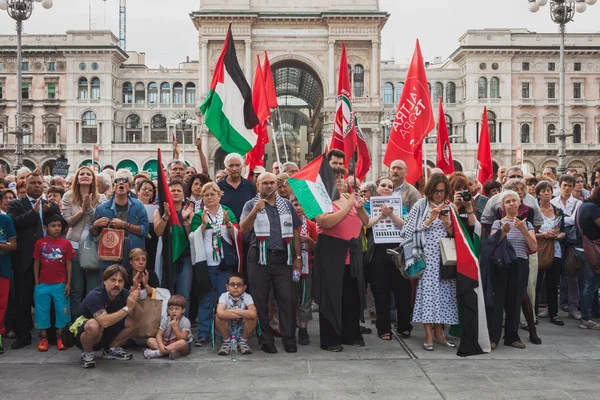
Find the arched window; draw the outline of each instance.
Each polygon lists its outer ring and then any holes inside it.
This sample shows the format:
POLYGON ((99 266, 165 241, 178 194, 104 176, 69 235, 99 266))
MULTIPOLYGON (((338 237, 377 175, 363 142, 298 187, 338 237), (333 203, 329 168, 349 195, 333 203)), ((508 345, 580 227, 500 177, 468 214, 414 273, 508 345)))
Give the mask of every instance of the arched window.
POLYGON ((138 82, 135 86, 135 103, 138 104, 144 104, 145 102, 145 86, 142 82, 138 82))
POLYGON ((480 77, 478 83, 478 98, 481 99, 487 99, 488 95, 487 96, 488 83, 487 79, 484 77, 480 77))
POLYGON ((496 143, 497 139, 496 130, 496 116, 494 112, 492 111, 487 111, 488 121, 488 125, 490 138, 490 142, 492 143, 496 143))
POLYGON ((499 78, 495 77, 492 77, 490 81, 490 98, 500 98, 500 95, 499 90, 500 92, 499 83, 499 78))
POLYGON ((161 114, 156 114, 158 115, 153 116, 151 122, 151 143, 163 143, 168 141, 167 128, 167 120, 165 116, 161 114))
POLYGON ((141 118, 135 114, 130 114, 126 119, 126 143, 134 143, 142 141, 142 129, 141 118))
POLYGON ((455 104, 456 102, 456 86, 454 82, 449 82, 446 86, 446 102, 449 104, 455 104))
MULTIPOLYGON (((447 114, 444 115, 445 118, 448 135, 451 136, 453 135, 453 120, 451 116, 447 114)), ((452 143, 453 140, 454 139, 450 139, 452 143)))
POLYGON ((176 104, 183 104, 184 96, 183 90, 183 86, 180 82, 176 82, 173 87, 173 92, 174 90, 173 97, 173 103, 176 104))
POLYGON ((547 129, 547 143, 556 143, 556 139, 553 135, 557 133, 556 130, 556 126, 553 124, 548 124, 547 129))
POLYGON ((404 83, 402 82, 398 82, 395 89, 395 104, 398 104, 400 101, 402 94, 403 89, 404 87, 404 83))
POLYGON ((96 77, 93 77, 91 81, 91 99, 96 100, 100 99, 100 79, 96 77))
POLYGON ((444 88, 442 83, 440 82, 436 82, 434 87, 433 102, 434 106, 438 104, 439 104, 440 99, 443 99, 443 92, 444 88))
POLYGON ((55 124, 48 124, 46 128, 46 143, 51 144, 56 144, 57 142, 57 128, 55 124))
POLYGON ((92 111, 88 111, 83 114, 82 119, 82 143, 97 143, 98 136, 96 113, 92 111))
POLYGON ((185 98, 186 104, 192 104, 192 105, 196 103, 196 84, 190 82, 186 84, 185 91, 185 98))
POLYGON ((573 127, 573 143, 581 143, 582 135, 582 128, 580 124, 575 124, 573 127))
POLYGON ((155 82, 151 82, 148 86, 148 101, 147 99, 148 104, 154 104, 158 103, 158 86, 155 82))
POLYGON ((79 79, 78 84, 78 99, 88 99, 88 82, 87 78, 83 77, 79 79))
POLYGON ((394 100, 394 87, 392 83, 388 82, 387 81, 384 85, 383 94, 383 98, 384 104, 393 104, 394 100))
POLYGON ((359 64, 354 67, 353 86, 353 97, 362 97, 364 94, 364 69, 362 65, 359 64))
POLYGON ((528 124, 523 124, 521 127, 521 143, 530 143, 530 125, 528 124))
POLYGON ((170 89, 170 85, 168 82, 164 82, 161 84, 160 93, 160 103, 163 104, 169 104, 171 100, 170 89))
POLYGON ((132 104, 133 102, 133 88, 131 83, 126 81, 123 85, 123 104, 132 104))

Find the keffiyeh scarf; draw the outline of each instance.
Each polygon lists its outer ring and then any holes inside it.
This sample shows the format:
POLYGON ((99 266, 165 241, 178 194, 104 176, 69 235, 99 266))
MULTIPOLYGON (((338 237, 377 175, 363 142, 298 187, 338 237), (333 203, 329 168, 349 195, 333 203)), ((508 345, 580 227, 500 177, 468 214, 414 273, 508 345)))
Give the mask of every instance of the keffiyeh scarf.
MULTIPOLYGON (((283 198, 276 194, 275 205, 279 216, 282 238, 287 245, 288 259, 287 264, 292 266, 292 248, 293 228, 293 224, 291 211, 283 198)), ((267 257, 268 239, 270 235, 270 222, 266 210, 262 210, 256 217, 254 224, 254 230, 257 240, 259 243, 259 258, 258 263, 261 265, 267 265, 268 261, 267 257)), ((258 193, 253 200, 253 206, 263 198, 258 193)))
POLYGON ((216 261, 223 259, 223 255, 222 236, 221 230, 223 225, 224 217, 224 211, 221 205, 219 205, 216 215, 213 217, 210 213, 206 207, 203 212, 206 212, 208 215, 212 230, 212 238, 213 260, 216 261))
POLYGON ((404 253, 405 263, 407 268, 415 263, 420 259, 426 260, 426 257, 424 248, 423 229, 423 223, 424 213, 427 207, 427 199, 420 199, 411 211, 401 232, 401 244, 404 249, 404 253))
MULTIPOLYGON (((306 243, 302 243, 301 250, 302 271, 301 272, 302 276, 307 276, 309 273, 309 261, 308 246, 306 243)), ((305 215, 301 217, 302 222, 300 232, 301 236, 308 236, 308 226, 305 215)))
POLYGON ((238 297, 234 297, 230 294, 228 294, 229 300, 231 305, 231 309, 237 309, 242 310, 244 305, 244 293, 243 293, 238 297))

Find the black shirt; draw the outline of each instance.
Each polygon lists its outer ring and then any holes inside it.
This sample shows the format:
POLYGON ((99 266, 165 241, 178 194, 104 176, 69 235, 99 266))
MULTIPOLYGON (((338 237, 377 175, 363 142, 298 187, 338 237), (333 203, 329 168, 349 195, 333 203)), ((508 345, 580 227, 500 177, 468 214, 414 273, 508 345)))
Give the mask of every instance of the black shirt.
POLYGON ((581 228, 582 234, 590 240, 596 240, 600 239, 600 228, 594 223, 600 216, 600 207, 593 203, 588 203, 581 204, 579 212, 578 221, 581 228))
POLYGON ((104 310, 109 314, 115 313, 127 305, 127 299, 129 296, 129 290, 123 289, 111 302, 103 284, 101 285, 91 290, 85 298, 80 304, 76 314, 75 319, 82 315, 88 319, 94 318, 100 311, 104 310))
POLYGON ((236 189, 227 182, 227 177, 218 182, 218 185, 224 193, 221 199, 220 203, 230 208, 238 221, 241 221, 242 210, 246 202, 255 197, 257 192, 255 185, 250 181, 243 178, 236 189))

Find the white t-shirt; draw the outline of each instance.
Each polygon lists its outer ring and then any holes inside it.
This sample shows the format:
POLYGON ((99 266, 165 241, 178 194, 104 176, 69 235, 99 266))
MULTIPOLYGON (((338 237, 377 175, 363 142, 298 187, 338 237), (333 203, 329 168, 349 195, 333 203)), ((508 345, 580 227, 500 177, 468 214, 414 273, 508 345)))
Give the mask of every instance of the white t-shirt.
POLYGON ((249 305, 255 304, 250 294, 244 292, 240 297, 240 301, 235 304, 228 292, 224 292, 219 298, 218 303, 221 304, 225 304, 227 310, 234 309, 247 310, 249 305))

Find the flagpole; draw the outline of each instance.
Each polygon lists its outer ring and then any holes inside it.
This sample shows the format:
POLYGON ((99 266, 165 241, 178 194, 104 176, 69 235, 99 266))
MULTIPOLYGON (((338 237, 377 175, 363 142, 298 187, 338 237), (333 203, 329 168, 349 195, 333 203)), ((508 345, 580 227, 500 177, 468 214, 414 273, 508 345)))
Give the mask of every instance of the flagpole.
POLYGON ((282 124, 282 121, 279 107, 277 107, 276 112, 277 110, 278 121, 280 133, 282 133, 284 149, 284 151, 286 162, 288 162, 289 161, 286 143, 285 142, 285 135, 283 135, 283 132, 281 128, 282 124))
POLYGON ((423 141, 424 142, 422 147, 423 153, 423 168, 425 176, 425 182, 426 184, 428 180, 427 167, 427 154, 426 149, 427 141, 428 137, 425 137, 423 141))
POLYGON ((277 137, 276 139, 277 133, 275 127, 275 125, 271 119, 271 123, 273 134, 273 138, 275 153, 277 161, 280 167, 281 165, 279 151, 277 143, 277 137))

